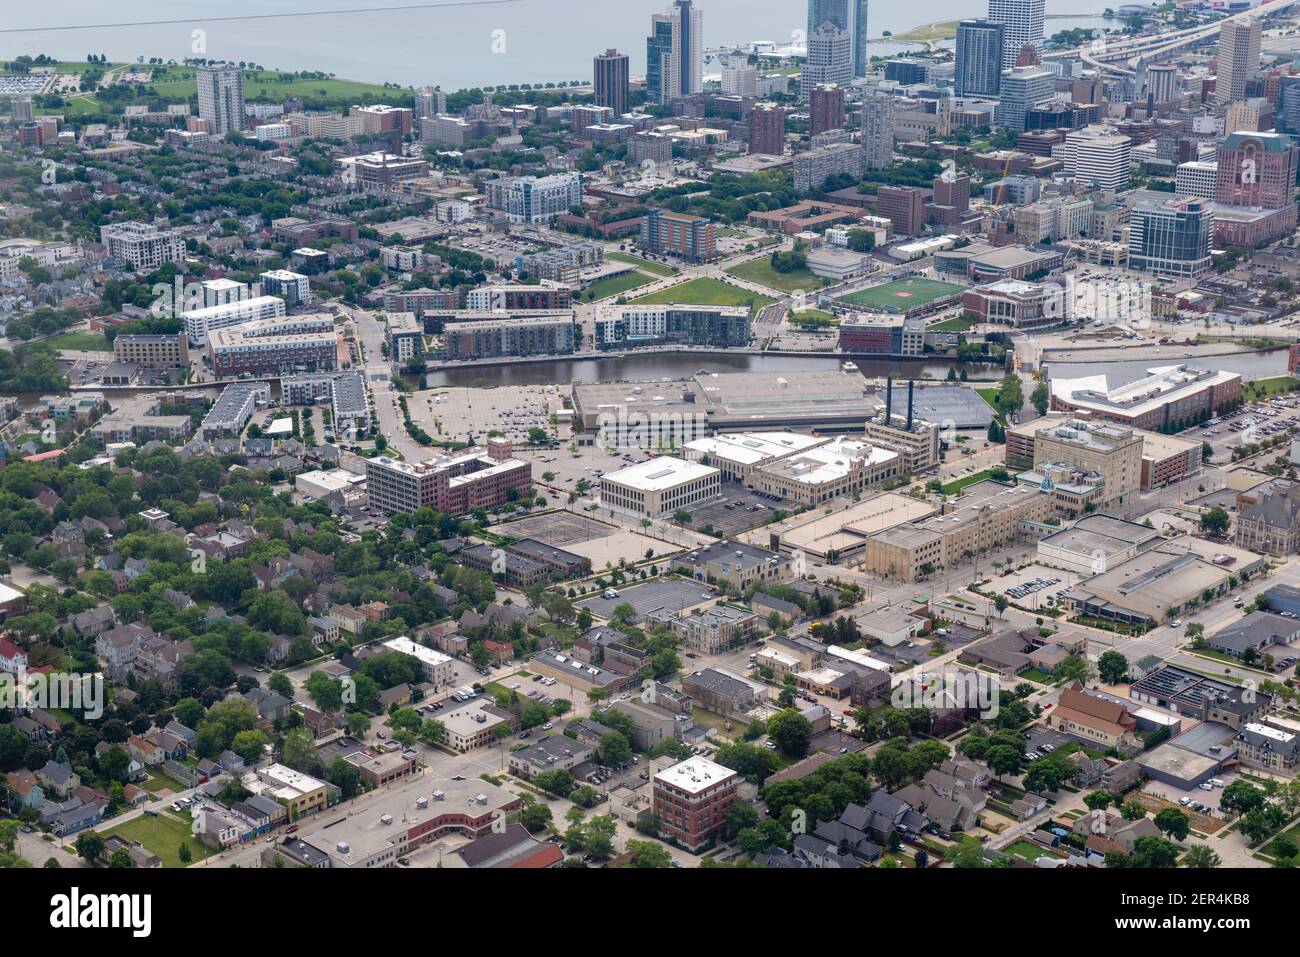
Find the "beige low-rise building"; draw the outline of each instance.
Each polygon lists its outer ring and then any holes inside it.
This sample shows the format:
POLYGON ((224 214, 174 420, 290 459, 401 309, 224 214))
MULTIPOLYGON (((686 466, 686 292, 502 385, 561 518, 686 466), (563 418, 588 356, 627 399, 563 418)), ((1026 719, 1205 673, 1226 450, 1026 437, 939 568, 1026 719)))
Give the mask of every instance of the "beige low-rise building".
POLYGON ((895 580, 914 581, 942 567, 952 567, 971 557, 1020 539, 1031 526, 1045 531, 1055 519, 1059 510, 1054 496, 1040 488, 1025 484, 1010 486, 991 481, 983 481, 969 487, 956 502, 946 505, 943 513, 913 524, 893 526, 868 537, 863 558, 863 569, 895 580))

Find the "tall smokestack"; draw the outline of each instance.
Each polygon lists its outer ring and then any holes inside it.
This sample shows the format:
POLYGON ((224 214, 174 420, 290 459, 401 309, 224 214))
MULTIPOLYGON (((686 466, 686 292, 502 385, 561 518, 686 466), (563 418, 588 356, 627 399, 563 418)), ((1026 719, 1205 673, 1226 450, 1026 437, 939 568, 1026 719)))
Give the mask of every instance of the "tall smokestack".
POLYGON ((910 433, 913 423, 913 402, 914 380, 909 379, 907 397, 907 407, 906 428, 910 433))
POLYGON ((891 423, 892 411, 892 375, 887 378, 887 387, 884 424, 888 427, 891 423))

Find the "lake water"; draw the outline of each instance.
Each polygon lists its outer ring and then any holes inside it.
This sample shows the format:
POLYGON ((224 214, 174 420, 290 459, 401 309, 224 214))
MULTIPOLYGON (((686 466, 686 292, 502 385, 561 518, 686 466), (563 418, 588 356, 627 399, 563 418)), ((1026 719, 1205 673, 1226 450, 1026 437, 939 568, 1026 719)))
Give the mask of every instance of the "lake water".
MULTIPOLYGON (((630 55, 632 73, 644 73, 645 39, 651 14, 668 9, 670 0, 496 0, 416 5, 407 0, 171 0, 166 4, 154 0, 61 0, 57 4, 5 4, 4 22, 0 27, 0 59, 43 53, 74 61, 99 52, 118 62, 156 56, 179 61, 196 55, 250 62, 272 69, 322 71, 344 78, 411 86, 430 84, 449 90, 486 85, 590 79, 592 56, 612 46, 630 55), (204 51, 195 52, 195 30, 203 31, 204 51)), ((700 0, 706 48, 765 39, 784 45, 806 28, 806 4, 800 0, 700 0)), ((985 3, 959 0, 924 0, 909 4, 881 4, 870 12, 870 34, 901 33, 923 24, 986 15, 985 3)), ((1046 34, 1077 26, 1098 26, 1108 0, 1046 0, 1047 15, 1046 34)), ((882 41, 872 52, 885 55, 916 48, 882 41)))

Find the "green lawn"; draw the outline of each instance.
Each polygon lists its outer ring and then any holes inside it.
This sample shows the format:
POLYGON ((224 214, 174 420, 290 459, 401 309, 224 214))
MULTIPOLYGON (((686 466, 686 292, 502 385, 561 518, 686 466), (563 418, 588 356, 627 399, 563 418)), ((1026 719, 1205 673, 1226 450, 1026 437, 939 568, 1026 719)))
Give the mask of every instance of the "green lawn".
POLYGON ((644 271, 663 277, 677 274, 678 270, 668 265, 651 261, 640 257, 620 252, 606 252, 606 258, 632 265, 644 271))
POLYGON ((837 327, 840 321, 832 314, 818 309, 807 309, 800 312, 791 314, 788 319, 792 325, 805 327, 813 329, 837 327))
MULTIPOLYGON (((306 78, 279 71, 246 70, 243 75, 244 100, 278 102, 291 95, 309 99, 325 99, 354 102, 396 102, 408 95, 404 91, 380 84, 333 78, 306 78)), ((163 67, 159 77, 148 84, 159 100, 186 100, 198 94, 194 68, 186 66, 163 67)), ((65 96, 65 106, 58 111, 69 115, 111 111, 121 102, 101 103, 97 96, 65 96)), ((113 71, 135 69, 150 73, 154 68, 147 64, 94 64, 73 61, 57 64, 56 73, 82 73, 91 68, 113 71)))
POLYGON ((597 281, 583 291, 580 298, 585 301, 593 301, 614 297, 653 282, 649 278, 637 272, 631 272, 625 274, 615 275, 597 281))
POLYGON ((1300 387, 1300 379, 1288 376, 1270 378, 1250 381, 1243 383, 1243 396, 1246 401, 1254 401, 1291 392, 1300 387))
POLYGON ((967 287, 918 277, 910 277, 852 293, 839 298, 841 302, 862 306, 879 311, 892 311, 901 312, 924 305, 939 299, 960 294, 967 287))
POLYGON ((112 351, 112 347, 106 337, 100 333, 83 332, 66 333, 49 340, 48 343, 55 348, 80 351, 98 351, 105 352, 112 351))
POLYGON ((192 863, 204 860, 213 853, 194 836, 185 822, 168 814, 149 815, 143 814, 135 818, 99 832, 104 837, 116 835, 131 841, 136 841, 161 858, 164 867, 177 868, 187 866, 181 863, 178 852, 182 843, 188 844, 192 855, 192 863))
POLYGON ((169 789, 176 794, 186 790, 186 786, 160 771, 151 769, 146 772, 150 777, 139 785, 152 794, 156 794, 162 790, 169 789))
POLYGON ((990 478, 991 470, 983 470, 968 476, 943 485, 941 490, 943 494, 948 495, 957 494, 965 488, 972 485, 990 478))
POLYGON ((725 270, 727 274, 786 293, 804 292, 809 293, 826 286, 826 281, 806 268, 799 269, 789 272, 780 272, 771 267, 769 258, 759 258, 736 265, 725 270))
POLYGON ((1025 671, 1020 673, 1017 677, 1041 684, 1048 685, 1054 684, 1055 680, 1052 676, 1035 668, 1030 668, 1025 671))
POLYGON ((951 318, 927 327, 927 331, 938 332, 956 332, 960 333, 969 331, 974 324, 969 320, 964 318, 951 318))
POLYGON ((712 277, 699 277, 632 300, 636 303, 653 304, 742 305, 749 304, 754 310, 775 302, 773 298, 749 291, 712 277))
POLYGON ((974 391, 990 406, 999 422, 1005 425, 1005 418, 998 408, 996 400, 998 395, 999 389, 995 387, 993 388, 976 388, 974 391))

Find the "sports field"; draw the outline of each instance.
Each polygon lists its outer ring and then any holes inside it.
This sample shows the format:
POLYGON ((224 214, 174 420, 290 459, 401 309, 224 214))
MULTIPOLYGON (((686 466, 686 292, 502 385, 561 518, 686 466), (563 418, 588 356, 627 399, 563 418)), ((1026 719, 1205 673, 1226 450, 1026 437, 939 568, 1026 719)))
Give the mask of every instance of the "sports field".
POLYGON ((925 305, 937 299, 960 294, 966 287, 954 284, 916 277, 909 277, 839 297, 839 301, 876 310, 901 312, 925 305))

